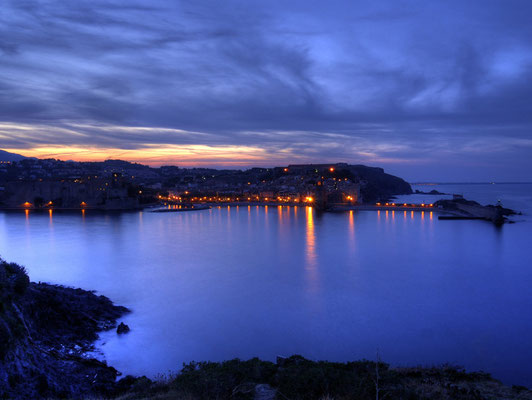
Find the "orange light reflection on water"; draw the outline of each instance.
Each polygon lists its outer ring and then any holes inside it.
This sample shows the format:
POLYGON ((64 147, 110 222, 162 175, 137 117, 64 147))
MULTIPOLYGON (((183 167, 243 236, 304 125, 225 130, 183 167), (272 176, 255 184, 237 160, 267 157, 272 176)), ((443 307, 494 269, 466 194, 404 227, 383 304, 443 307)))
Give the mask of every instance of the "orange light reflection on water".
POLYGON ((310 290, 314 292, 318 289, 318 275, 317 264, 316 241, 313 210, 312 207, 306 207, 306 268, 309 285, 310 290))
POLYGON ((354 213, 353 210, 350 210, 349 213, 349 242, 350 250, 354 250, 355 229, 354 213))

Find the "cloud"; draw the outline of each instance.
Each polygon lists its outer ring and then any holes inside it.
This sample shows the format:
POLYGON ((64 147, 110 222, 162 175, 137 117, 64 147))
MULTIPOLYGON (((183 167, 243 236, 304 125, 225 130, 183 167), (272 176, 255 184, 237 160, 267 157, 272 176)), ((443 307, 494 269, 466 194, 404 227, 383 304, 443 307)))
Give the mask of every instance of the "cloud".
MULTIPOLYGON (((319 1, 287 1, 252 2, 240 0, 150 1, 80 0, 68 5, 58 0, 41 1, 7 0, 0 15, 0 121, 4 121, 0 136, 0 147, 15 149, 79 146, 92 149, 139 150, 168 145, 260 148, 269 160, 309 159, 313 158, 359 162, 387 163, 401 172, 401 165, 433 161, 431 172, 447 160, 472 156, 485 166, 494 151, 510 162, 514 157, 514 142, 530 138, 532 126, 532 29, 526 17, 532 10, 528 1, 423 2, 411 0, 377 2, 319 1)), ((532 157, 528 145, 521 150, 532 157)))

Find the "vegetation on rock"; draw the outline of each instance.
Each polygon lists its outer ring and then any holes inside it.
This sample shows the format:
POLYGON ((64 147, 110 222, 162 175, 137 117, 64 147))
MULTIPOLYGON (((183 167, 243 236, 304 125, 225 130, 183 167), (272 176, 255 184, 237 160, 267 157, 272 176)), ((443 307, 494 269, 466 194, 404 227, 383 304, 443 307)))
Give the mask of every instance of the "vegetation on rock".
POLYGON ((116 319, 128 311, 125 307, 114 306, 110 300, 87 291, 40 283, 31 283, 24 268, 16 264, 0 260, 0 398, 18 399, 77 396, 83 393, 109 394, 109 388, 113 388, 117 375, 117 371, 103 363, 85 355, 91 350, 99 331, 116 326, 116 319))
POLYGON ((146 399, 171 399, 194 400, 221 399, 238 399, 242 400, 264 398, 259 395, 259 388, 267 387, 272 389, 276 399, 293 400, 342 400, 355 399, 359 400, 392 399, 414 400, 445 399, 461 400, 470 399, 532 399, 532 392, 522 387, 506 387, 486 373, 467 373, 462 368, 450 366, 427 368, 391 368, 388 364, 366 360, 344 363, 321 361, 312 361, 296 355, 289 358, 284 358, 275 363, 254 359, 243 361, 237 359, 223 362, 203 362, 186 364, 178 375, 171 377, 165 381, 152 382, 145 378, 135 381, 119 399, 123 400, 146 399))

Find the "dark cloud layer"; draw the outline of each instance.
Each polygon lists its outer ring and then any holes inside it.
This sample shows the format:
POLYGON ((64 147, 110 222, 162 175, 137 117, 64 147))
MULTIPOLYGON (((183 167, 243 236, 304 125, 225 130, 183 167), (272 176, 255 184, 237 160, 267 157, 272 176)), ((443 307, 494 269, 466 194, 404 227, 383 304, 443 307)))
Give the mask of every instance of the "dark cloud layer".
MULTIPOLYGON (((66 146, 125 150, 176 145, 239 146, 262 149, 268 156, 256 163, 299 160, 364 162, 379 165, 412 179, 479 179, 532 180, 532 65, 532 4, 527 0, 501 0, 428 2, 420 0, 360 1, 315 1, 185 0, 181 1, 83 0, 68 3, 57 0, 5 0, 0 11, 0 147, 11 149, 66 146)), ((177 156, 164 161, 180 163, 177 156)))

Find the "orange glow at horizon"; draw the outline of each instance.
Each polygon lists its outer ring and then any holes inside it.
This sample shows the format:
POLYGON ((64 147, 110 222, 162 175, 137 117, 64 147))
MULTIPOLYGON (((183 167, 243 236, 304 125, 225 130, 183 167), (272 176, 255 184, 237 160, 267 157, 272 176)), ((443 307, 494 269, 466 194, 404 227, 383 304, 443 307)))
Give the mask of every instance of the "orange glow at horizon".
MULTIPOLYGON (((42 159, 51 158, 62 160, 87 161, 103 161, 109 159, 118 159, 152 166, 171 165, 214 167, 241 167, 257 166, 269 167, 289 163, 326 163, 330 165, 329 172, 336 172, 331 159, 317 159, 314 151, 306 153, 287 146, 280 147, 253 141, 246 144, 238 137, 223 137, 214 133, 159 126, 118 125, 87 120, 59 119, 52 124, 46 123, 19 123, 7 121, 0 121, 0 141, 7 143, 19 143, 1 149, 9 152, 42 159), (101 142, 100 138, 108 136, 110 140, 101 142), (132 149, 127 146, 138 147, 132 149)), ((356 152, 357 161, 392 164, 419 164, 429 160, 395 157, 391 157, 385 154, 388 150, 394 150, 396 146, 383 144, 372 144, 368 142, 364 148, 356 152)), ((299 137, 300 133, 316 136, 314 131, 284 130, 264 131, 251 130, 240 133, 258 138, 268 136, 285 143, 288 136, 299 137)), ((329 147, 328 137, 324 136, 311 145, 318 148, 329 147)), ((304 140, 305 144, 309 145, 309 140, 304 140)))
POLYGON ((155 166, 173 164, 178 163, 183 166, 217 165, 240 166, 245 166, 262 162, 271 162, 271 155, 264 149, 254 146, 222 145, 201 145, 192 144, 188 145, 161 145, 157 147, 152 145, 137 149, 126 149, 71 146, 46 146, 27 149, 15 148, 2 148, 6 151, 40 159, 52 158, 65 161, 70 160, 81 162, 102 161, 113 159, 118 159, 155 166))

